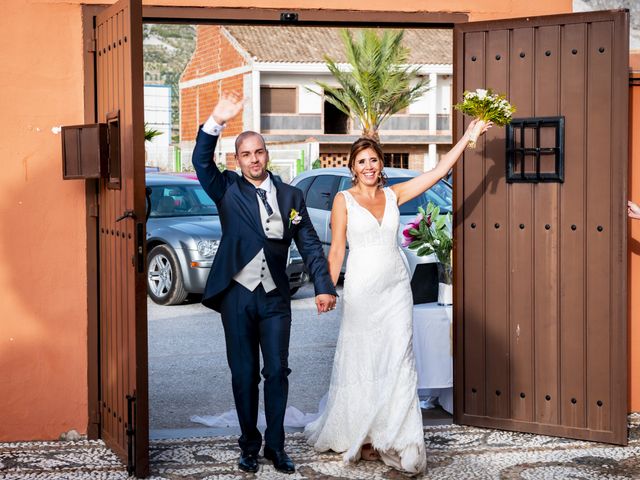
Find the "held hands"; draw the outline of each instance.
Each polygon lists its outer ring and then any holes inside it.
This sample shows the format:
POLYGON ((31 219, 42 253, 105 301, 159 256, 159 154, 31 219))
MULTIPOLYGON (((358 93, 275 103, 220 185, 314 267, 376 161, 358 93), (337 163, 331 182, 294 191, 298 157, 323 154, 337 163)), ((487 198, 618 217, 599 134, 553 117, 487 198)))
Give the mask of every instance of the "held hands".
POLYGON ((628 205, 627 212, 629 217, 633 219, 640 219, 640 206, 632 201, 628 201, 627 207, 628 205))
POLYGON ((222 92, 221 96, 212 113, 213 119, 220 125, 224 125, 229 120, 236 116, 242 109, 244 105, 243 97, 234 92, 222 92))
POLYGON ((336 296, 329 294, 320 294, 315 297, 315 301, 317 308, 318 314, 325 313, 331 310, 335 310, 336 300, 336 296))

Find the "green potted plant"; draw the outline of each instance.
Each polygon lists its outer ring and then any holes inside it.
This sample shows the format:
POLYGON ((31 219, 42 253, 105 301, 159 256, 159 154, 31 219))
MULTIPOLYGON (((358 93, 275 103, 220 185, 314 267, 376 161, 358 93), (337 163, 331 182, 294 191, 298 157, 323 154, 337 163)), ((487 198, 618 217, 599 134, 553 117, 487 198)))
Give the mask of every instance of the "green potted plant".
POLYGON ((416 251, 418 256, 423 256, 435 254, 438 260, 438 278, 439 282, 438 297, 438 303, 442 305, 452 305, 452 236, 450 228, 452 217, 450 213, 441 214, 439 207, 430 201, 425 208, 418 207, 419 215, 409 223, 403 231, 403 246, 416 251))

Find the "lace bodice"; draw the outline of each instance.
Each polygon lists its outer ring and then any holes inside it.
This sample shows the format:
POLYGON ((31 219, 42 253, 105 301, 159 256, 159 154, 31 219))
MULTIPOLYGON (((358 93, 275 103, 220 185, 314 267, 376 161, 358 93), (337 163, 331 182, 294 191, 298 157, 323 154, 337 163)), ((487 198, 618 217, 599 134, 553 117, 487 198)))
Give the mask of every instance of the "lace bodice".
POLYGON ((352 252, 361 248, 386 246, 395 248, 398 244, 397 234, 399 225, 399 210, 397 204, 397 199, 393 190, 387 187, 383 189, 385 196, 385 206, 383 216, 380 222, 365 208, 358 203, 349 191, 345 191, 339 192, 344 195, 347 208, 347 240, 349 244, 349 250, 352 252))

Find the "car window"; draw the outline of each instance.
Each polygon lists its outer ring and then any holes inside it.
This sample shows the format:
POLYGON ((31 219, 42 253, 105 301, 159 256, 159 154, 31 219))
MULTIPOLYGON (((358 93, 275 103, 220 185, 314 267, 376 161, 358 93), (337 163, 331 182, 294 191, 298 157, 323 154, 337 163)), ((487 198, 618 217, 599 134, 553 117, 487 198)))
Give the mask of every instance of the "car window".
MULTIPOLYGON (((442 181, 439 181, 427 191, 415 198, 405 203, 399 207, 400 215, 412 215, 417 214, 419 206, 425 207, 430 201, 439 206, 442 212, 450 212, 452 203, 452 188, 442 181)), ((395 177, 387 179, 389 186, 401 183, 409 180, 415 177, 395 177)))
POLYGON ((342 177, 341 176, 339 185, 338 190, 339 191, 347 190, 353 186, 353 184, 350 177, 342 177))
POLYGON ((331 175, 318 175, 309 188, 306 199, 306 204, 308 208, 313 208, 325 210, 331 210, 334 197, 337 191, 338 177, 331 175))
POLYGON ((310 176, 299 181, 295 186, 296 188, 300 189, 303 193, 304 197, 306 197, 307 191, 309 187, 315 178, 316 177, 310 176))
POLYGON ((152 185, 150 198, 151 202, 151 206, 150 217, 168 217, 191 216, 214 215, 218 214, 216 206, 200 185, 194 182, 194 185, 152 185))

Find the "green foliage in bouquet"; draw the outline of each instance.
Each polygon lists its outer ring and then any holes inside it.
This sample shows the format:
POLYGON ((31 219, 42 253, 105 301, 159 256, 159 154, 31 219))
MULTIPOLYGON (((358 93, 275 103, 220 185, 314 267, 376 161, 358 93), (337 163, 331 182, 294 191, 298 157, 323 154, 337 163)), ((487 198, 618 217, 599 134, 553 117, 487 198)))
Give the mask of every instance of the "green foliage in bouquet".
POLYGON ((466 90, 463 95, 463 100, 461 103, 454 105, 454 108, 469 116, 482 120, 486 122, 491 121, 496 125, 503 126, 511 122, 513 113, 517 110, 506 100, 505 96, 494 93, 491 89, 486 90, 482 89, 478 89, 472 92, 466 90))
POLYGON ((428 202, 426 209, 418 207, 419 213, 415 219, 408 223, 407 227, 403 231, 403 246, 407 247, 412 250, 417 250, 417 255, 420 256, 435 254, 439 262, 450 269, 451 265, 452 236, 449 228, 452 218, 450 213, 440 214, 440 208, 432 202, 428 202))

